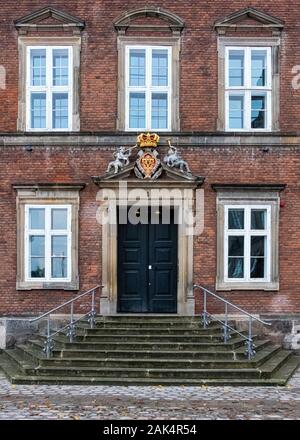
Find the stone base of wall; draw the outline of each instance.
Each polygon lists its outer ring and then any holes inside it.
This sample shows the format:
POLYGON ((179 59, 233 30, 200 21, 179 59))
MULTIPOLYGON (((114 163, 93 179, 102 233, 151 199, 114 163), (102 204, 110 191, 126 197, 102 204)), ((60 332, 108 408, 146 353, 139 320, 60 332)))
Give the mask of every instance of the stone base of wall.
MULTIPOLYGON (((35 323, 31 323, 30 321, 33 317, 28 318, 20 317, 0 317, 0 349, 11 348, 16 344, 20 344, 25 342, 33 336, 37 334, 46 334, 47 324, 47 319, 43 319, 35 323)), ((64 326, 68 323, 70 318, 69 315, 51 315, 51 327, 52 331, 64 326)), ((80 316, 74 315, 74 319, 76 319, 80 316)))
MULTIPOLYGON (((300 354, 300 314, 292 315, 268 315, 266 314, 258 316, 263 320, 271 324, 270 326, 265 326, 257 322, 253 322, 253 333, 258 335, 261 337, 266 337, 271 340, 275 344, 280 344, 286 349, 292 350, 298 354, 300 354)), ((234 320, 238 329, 243 330, 248 330, 248 320, 243 317, 235 317, 234 320)))

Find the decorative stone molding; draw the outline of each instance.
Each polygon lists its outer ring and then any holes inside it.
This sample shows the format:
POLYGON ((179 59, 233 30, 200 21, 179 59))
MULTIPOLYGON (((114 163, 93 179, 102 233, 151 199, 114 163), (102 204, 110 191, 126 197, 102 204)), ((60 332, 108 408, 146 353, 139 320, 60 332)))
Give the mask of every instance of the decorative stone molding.
POLYGON ((175 35, 180 34, 184 27, 184 21, 180 17, 173 13, 165 10, 159 7, 146 6, 142 8, 133 9, 125 13, 118 18, 114 23, 115 28, 120 36, 126 33, 127 29, 159 31, 165 30, 169 30, 175 35), (162 19, 162 25, 145 25, 141 24, 137 25, 132 22, 136 19, 140 17, 154 17, 162 19))
POLYGON ((278 35, 282 30, 284 26, 283 21, 277 18, 256 9, 251 7, 246 8, 241 10, 233 13, 221 20, 216 22, 214 25, 215 30, 220 34, 225 34, 227 29, 242 30, 261 29, 272 30, 273 35, 278 35), (253 20, 253 23, 250 24, 247 20, 249 18, 253 20))
POLYGON ((41 184, 14 184, 13 187, 17 193, 16 203, 17 215, 17 273, 16 290, 52 289, 75 290, 79 290, 78 257, 79 227, 79 219, 78 215, 80 202, 79 193, 86 185, 82 183, 76 184, 41 184), (71 254, 72 265, 71 268, 71 282, 65 283, 44 282, 36 281, 25 281, 25 245, 24 241, 25 235, 25 204, 35 205, 46 204, 64 205, 69 204, 72 208, 72 214, 71 229, 72 233, 71 254))
POLYGON ((280 199, 280 192, 286 188, 284 184, 239 185, 227 184, 213 184, 212 187, 217 193, 216 209, 217 211, 217 261, 216 290, 228 291, 233 290, 252 290, 279 291, 279 221, 280 199), (254 283, 237 281, 233 282, 225 282, 224 265, 224 236, 225 214, 225 206, 229 204, 236 205, 263 205, 267 204, 271 206, 271 245, 270 256, 271 260, 270 269, 270 282, 263 281, 254 283))
POLYGON ((18 19, 14 22, 16 28, 20 35, 26 34, 28 32, 32 30, 52 31, 63 30, 71 30, 75 34, 79 34, 85 28, 85 22, 67 13, 58 10, 52 7, 47 7, 42 9, 25 16, 18 19))

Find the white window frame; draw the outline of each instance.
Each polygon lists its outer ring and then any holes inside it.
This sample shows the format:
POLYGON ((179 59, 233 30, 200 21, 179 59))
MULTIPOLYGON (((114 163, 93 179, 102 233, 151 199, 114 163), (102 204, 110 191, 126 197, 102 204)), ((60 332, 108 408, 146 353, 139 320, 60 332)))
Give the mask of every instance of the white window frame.
POLYGON ((168 103, 168 113, 167 128, 163 129, 155 129, 156 131, 163 132, 171 131, 172 99, 172 46, 144 45, 126 45, 125 56, 125 89, 125 131, 154 130, 151 126, 152 102, 152 93, 167 93, 168 97, 167 101, 168 103), (152 50, 168 50, 168 86, 152 86, 152 50), (130 86, 129 81, 130 74, 129 71, 129 56, 130 50, 145 50, 145 86, 130 86), (130 93, 145 93, 145 112, 146 126, 137 128, 129 128, 129 99, 130 93))
POLYGON ((38 45, 34 46, 30 45, 26 49, 27 66, 26 73, 26 130, 34 132, 49 131, 61 132, 68 131, 72 131, 72 126, 73 90, 73 46, 46 46, 38 45), (68 56, 69 82, 67 86, 53 86, 53 50, 57 50, 61 50, 63 49, 68 50, 68 56), (46 86, 35 86, 31 85, 31 50, 35 50, 33 49, 46 50, 46 86), (68 93, 68 128, 53 128, 52 110, 53 94, 56 93, 68 93), (31 93, 35 93, 46 93, 46 128, 31 128, 31 93))
POLYGON ((224 233, 224 282, 231 283, 243 282, 248 283, 267 283, 271 281, 271 206, 262 204, 256 205, 245 205, 241 204, 237 205, 229 204, 224 206, 225 210, 224 233), (228 236, 244 236, 244 278, 228 278, 228 236), (266 236, 265 257, 265 271, 264 269, 265 277, 263 278, 250 278, 251 256, 251 236, 266 236), (228 229, 228 211, 231 209, 244 210, 244 229, 228 229), (251 210, 266 210, 266 228, 263 230, 251 230, 251 210))
POLYGON ((39 283, 42 282, 51 282, 55 283, 64 282, 71 282, 72 274, 71 248, 72 244, 72 231, 71 226, 72 214, 72 206, 59 204, 58 205, 32 204, 25 204, 25 230, 24 244, 25 256, 24 260, 25 266, 25 282, 39 283), (67 235, 67 266, 68 276, 65 278, 55 278, 51 277, 52 260, 51 255, 51 237, 54 235, 67 235), (30 248, 29 237, 33 235, 45 235, 45 278, 34 278, 30 277, 30 248), (51 213, 52 209, 67 209, 67 230, 51 230, 51 213), (41 230, 29 228, 29 211, 31 208, 36 209, 45 209, 45 229, 41 230))
POLYGON ((225 131, 242 131, 260 132, 271 131, 272 127, 272 71, 271 46, 226 46, 225 49, 225 131), (265 50, 267 54, 266 59, 267 67, 266 86, 252 86, 251 81, 251 52, 256 50, 259 51, 265 50), (244 86, 229 86, 229 52, 234 50, 239 51, 244 51, 244 86), (244 128, 240 129, 232 128, 229 127, 229 95, 244 96, 244 128), (251 96, 256 94, 260 95, 264 93, 266 97, 265 128, 251 128, 251 96))

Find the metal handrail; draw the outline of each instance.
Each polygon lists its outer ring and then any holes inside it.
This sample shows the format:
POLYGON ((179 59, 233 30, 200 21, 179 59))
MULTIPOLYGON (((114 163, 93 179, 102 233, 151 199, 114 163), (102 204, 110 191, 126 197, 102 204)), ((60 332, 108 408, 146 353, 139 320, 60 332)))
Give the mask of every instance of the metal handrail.
POLYGON ((95 324, 96 309, 95 306, 95 294, 97 289, 100 289, 104 286, 98 285, 94 287, 70 300, 67 301, 60 305, 37 317, 30 320, 30 323, 36 322, 46 317, 47 317, 47 333, 45 342, 43 350, 47 358, 51 356, 53 351, 54 345, 53 337, 60 333, 64 333, 67 329, 67 335, 69 338, 70 343, 72 343, 76 334, 76 324, 84 318, 88 317, 88 321, 90 324, 90 328, 93 329, 95 324), (71 307, 70 312, 70 322, 63 327, 51 333, 51 315, 52 313, 65 307, 70 304, 71 307), (85 314, 74 320, 74 302, 83 297, 88 295, 92 295, 91 302, 91 308, 89 312, 85 314))
POLYGON ((206 328, 212 320, 216 321, 222 324, 223 330, 223 339, 225 344, 230 338, 230 330, 238 334, 245 339, 246 348, 245 353, 248 357, 249 361, 256 353, 255 350, 255 346, 253 342, 252 323, 253 321, 257 321, 264 325, 270 326, 271 324, 266 322, 255 316, 249 313, 240 307, 221 297, 215 293, 202 286, 198 284, 194 284, 193 289, 199 289, 203 291, 203 311, 201 315, 202 319, 203 327, 206 328), (245 315, 249 318, 248 327, 248 334, 246 335, 240 332, 233 327, 228 324, 228 306, 234 308, 239 311, 245 315), (223 321, 215 317, 207 311, 207 294, 217 299, 225 304, 225 320, 223 321))

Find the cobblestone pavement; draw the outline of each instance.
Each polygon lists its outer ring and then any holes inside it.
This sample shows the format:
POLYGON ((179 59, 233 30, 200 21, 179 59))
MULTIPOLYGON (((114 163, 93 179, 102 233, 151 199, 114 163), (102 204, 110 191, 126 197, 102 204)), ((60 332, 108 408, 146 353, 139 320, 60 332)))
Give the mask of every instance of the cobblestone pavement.
POLYGON ((300 419, 300 369, 286 387, 182 387, 166 387, 160 386, 142 387, 132 386, 128 387, 116 386, 77 386, 11 385, 0 372, 0 419, 111 419, 125 420, 132 419, 183 419, 187 420, 224 419, 300 419))

